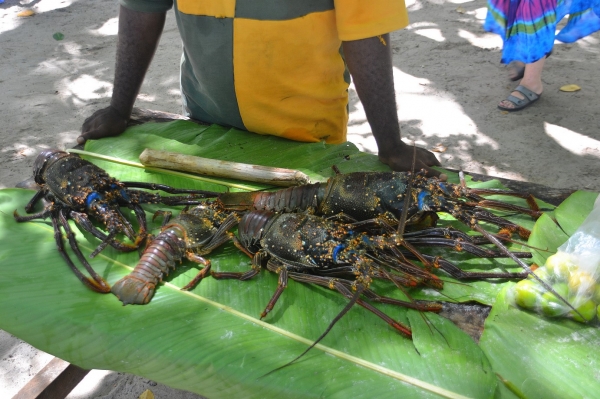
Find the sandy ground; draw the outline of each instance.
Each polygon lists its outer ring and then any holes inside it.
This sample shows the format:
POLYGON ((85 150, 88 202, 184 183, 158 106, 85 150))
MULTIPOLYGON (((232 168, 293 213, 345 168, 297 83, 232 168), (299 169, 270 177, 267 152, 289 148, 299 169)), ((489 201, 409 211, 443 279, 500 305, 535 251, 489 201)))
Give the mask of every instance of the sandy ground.
MULTIPOLYGON (((537 183, 556 188, 573 188, 600 191, 600 120, 597 96, 599 92, 600 33, 573 44, 557 44, 544 72, 544 93, 539 102, 523 112, 512 114, 500 112, 495 106, 516 85, 508 81, 504 67, 499 63, 501 39, 482 31, 486 0, 408 0, 411 24, 407 29, 393 34, 395 84, 403 137, 429 148, 446 148, 438 156, 445 167, 537 183), (576 83, 582 90, 572 93, 560 92, 559 87, 576 83)), ((11 187, 30 176, 34 157, 44 148, 69 148, 74 146, 83 120, 97 109, 108 105, 112 87, 118 7, 115 0, 6 0, 0 6, 0 188, 11 187), (30 8, 35 14, 25 19, 16 13, 30 8), (60 42, 52 37, 58 31, 65 36, 60 42)), ((178 77, 180 42, 173 16, 170 12, 161 43, 136 106, 177 113, 181 110, 178 77)), ((199 396, 168 388, 142 378, 117 373, 95 370, 84 379, 68 398, 136 398, 146 389, 151 389, 157 397, 195 398, 199 396)), ((0 397, 11 397, 53 357, 0 331, 0 397)), ((376 148, 357 97, 351 87, 349 139, 365 151, 374 152, 376 148)))

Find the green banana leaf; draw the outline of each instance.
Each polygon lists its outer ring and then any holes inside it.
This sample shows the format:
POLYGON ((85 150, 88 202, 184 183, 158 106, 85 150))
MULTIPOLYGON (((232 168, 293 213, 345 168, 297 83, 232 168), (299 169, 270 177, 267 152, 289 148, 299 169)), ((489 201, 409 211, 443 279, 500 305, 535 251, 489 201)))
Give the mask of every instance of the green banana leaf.
MULTIPOLYGON (((340 320, 318 346, 292 365, 265 375, 295 358, 320 336, 348 301, 336 292, 291 281, 273 312, 262 321, 258 318, 277 286, 277 276, 266 271, 248 282, 207 278, 191 292, 179 291, 197 272, 197 268, 187 261, 160 286, 150 305, 125 307, 113 296, 93 293, 79 282, 57 252, 50 221, 15 222, 12 213, 16 208, 21 214, 33 191, 9 189, 0 191, 0 237, 5 244, 0 250, 0 327, 40 349, 84 368, 107 369, 131 373, 213 398, 228 397, 375 397, 493 397, 499 385, 487 358, 471 338, 445 318, 387 305, 375 306, 413 329, 412 341, 400 335, 373 314, 356 305, 340 320)), ((343 172, 362 170, 388 170, 375 156, 359 152, 353 145, 300 144, 273 137, 264 137, 217 126, 204 127, 181 121, 163 124, 148 124, 131 128, 119 137, 87 142, 85 150, 135 162, 145 147, 220 159, 303 170, 315 181, 323 181, 333 174, 330 166, 335 165, 343 172)), ((143 181, 216 191, 239 190, 241 185, 257 189, 265 187, 245 182, 219 181, 209 182, 88 158, 122 181, 143 181)), ((410 292, 415 297, 491 303, 506 282, 457 283, 448 278, 442 294, 428 290, 410 292)), ((138 259, 137 253, 121 253, 109 247, 89 263, 111 284, 130 272, 138 259)), ((240 271, 249 269, 249 260, 230 244, 209 255, 215 271, 240 271)), ((474 270, 518 270, 507 261, 467 260, 460 266, 474 270)), ((75 228, 77 241, 85 254, 92 252, 99 242, 75 228)), ((374 289, 382 295, 405 298, 393 285, 377 284, 374 289)), ((510 218, 530 228, 534 222, 523 216, 510 218)), ((167 208, 156 205, 145 207, 149 220, 155 210, 167 208)), ((498 186, 498 181, 472 184, 498 186)), ((158 232, 159 220, 150 226, 158 232)))
MULTIPOLYGON (((600 330, 596 324, 586 325, 566 319, 548 319, 534 313, 521 310, 507 300, 506 293, 511 283, 509 283, 499 295, 485 324, 485 329, 480 341, 481 347, 492 364, 494 371, 500 375, 505 384, 500 386, 498 397, 507 398, 596 398, 600 389, 600 379, 597 374, 600 367, 600 330)), ((539 219, 528 243, 537 248, 535 258, 537 263, 543 265, 547 257, 554 253, 576 230, 590 212, 598 194, 578 190, 554 210, 558 223, 546 215, 539 219)))

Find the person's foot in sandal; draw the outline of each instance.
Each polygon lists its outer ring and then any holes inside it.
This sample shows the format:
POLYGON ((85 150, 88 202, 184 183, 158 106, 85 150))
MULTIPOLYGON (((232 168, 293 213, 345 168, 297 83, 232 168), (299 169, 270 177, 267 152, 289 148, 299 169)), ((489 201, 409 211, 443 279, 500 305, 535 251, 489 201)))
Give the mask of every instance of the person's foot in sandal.
POLYGON ((510 112, 518 111, 523 109, 534 103, 541 96, 543 89, 543 85, 541 79, 541 75, 545 59, 545 57, 531 64, 526 64, 524 76, 519 85, 506 99, 501 101, 498 105, 499 109, 510 112))
POLYGON ((540 98, 541 94, 542 93, 538 94, 528 89, 524 85, 519 85, 509 96, 498 105, 498 108, 504 111, 513 112, 521 110, 531 105, 540 98))

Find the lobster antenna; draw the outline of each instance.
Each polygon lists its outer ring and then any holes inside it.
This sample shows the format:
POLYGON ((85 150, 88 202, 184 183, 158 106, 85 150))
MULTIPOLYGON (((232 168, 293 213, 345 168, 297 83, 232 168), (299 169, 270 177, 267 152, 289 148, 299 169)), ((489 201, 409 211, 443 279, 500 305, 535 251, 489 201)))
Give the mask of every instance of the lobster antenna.
POLYGON ((408 184, 406 192, 402 211, 398 226, 397 232, 400 240, 402 240, 405 228, 408 211, 410 205, 410 201, 412 194, 414 174, 415 174, 416 150, 416 146, 413 141, 413 157, 410 177, 408 180, 408 184))
POLYGON ((285 364, 272 370, 258 378, 262 378, 267 376, 292 364, 298 360, 302 357, 319 343, 331 330, 334 326, 357 302, 360 296, 364 290, 364 286, 360 285, 362 286, 357 287, 356 291, 350 300, 346 305, 330 323, 326 330, 305 350, 298 356, 292 360, 285 364))
POLYGON ((535 274, 528 265, 509 251, 498 239, 475 223, 472 228, 485 236, 495 245, 503 252, 531 275, 545 288, 563 302, 585 321, 586 319, 578 310, 573 307, 573 305, 556 292, 551 286, 535 274))
POLYGON ((488 232, 491 235, 495 237, 500 240, 507 241, 516 244, 518 244, 524 247, 543 252, 548 252, 548 253, 552 252, 547 248, 545 249, 541 248, 531 245, 528 244, 499 234, 490 233, 488 232))
MULTIPOLYGON (((449 346, 449 344, 446 338, 440 330, 429 320, 424 312, 418 309, 419 314, 425 323, 428 327, 429 331, 433 334, 433 330, 436 330, 444 339, 449 346)), ((384 269, 380 269, 397 288, 407 297, 409 301, 414 303, 415 301, 405 290, 399 283, 392 278, 391 273, 384 269)))
POLYGON ((413 142, 413 156, 411 170, 413 174, 415 173, 416 163, 416 145, 414 141, 413 142))

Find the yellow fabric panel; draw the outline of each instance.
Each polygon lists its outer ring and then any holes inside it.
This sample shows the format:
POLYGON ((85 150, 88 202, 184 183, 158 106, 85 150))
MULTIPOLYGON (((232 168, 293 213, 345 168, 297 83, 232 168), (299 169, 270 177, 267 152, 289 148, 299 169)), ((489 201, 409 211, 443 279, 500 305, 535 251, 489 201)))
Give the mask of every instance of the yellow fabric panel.
POLYGON ((404 0, 334 0, 336 16, 337 28, 340 40, 344 41, 364 39, 387 33, 404 28, 408 25, 408 15, 404 0))
POLYGON ((236 0, 204 0, 200 1, 196 0, 178 0, 177 4, 179 11, 186 14, 195 15, 212 16, 218 18, 233 18, 235 14, 235 10, 236 0))
POLYGON ((238 18, 234 19, 234 81, 241 117, 247 129, 252 132, 275 135, 298 141, 315 142, 324 140, 329 143, 340 143, 346 141, 347 109, 347 83, 343 80, 344 64, 339 52, 340 43, 335 27, 335 14, 332 10, 307 15, 301 18, 281 21, 261 21, 238 18))

